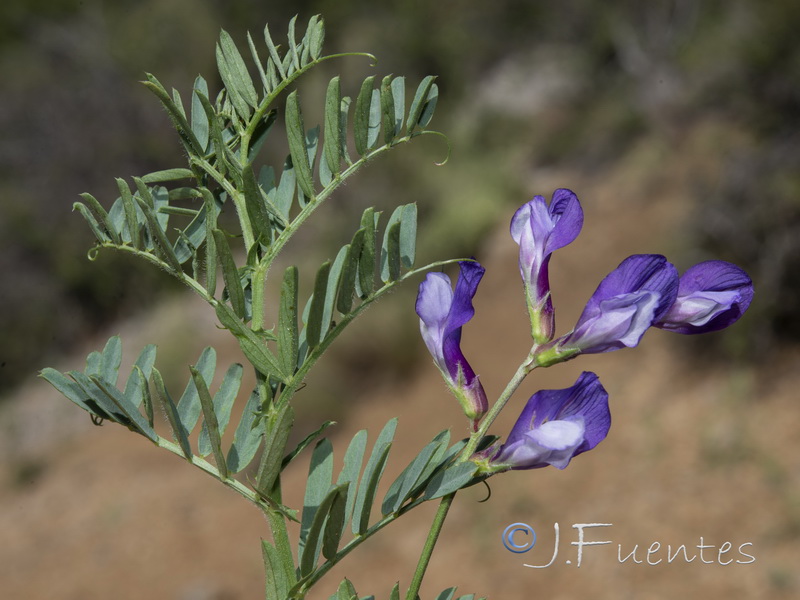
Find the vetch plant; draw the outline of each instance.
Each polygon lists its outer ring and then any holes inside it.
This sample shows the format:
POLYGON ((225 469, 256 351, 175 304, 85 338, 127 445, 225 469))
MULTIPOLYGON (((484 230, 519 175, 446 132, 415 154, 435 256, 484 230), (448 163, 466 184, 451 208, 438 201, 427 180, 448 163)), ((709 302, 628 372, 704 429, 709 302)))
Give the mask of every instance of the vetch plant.
MULTIPOLYGON (((245 367, 233 363, 219 376, 215 349, 207 347, 189 368, 188 383, 180 395, 168 389, 156 365, 156 346, 143 348, 124 386, 120 385, 121 339, 112 336, 102 350, 89 354, 84 372, 43 369, 41 376, 98 422, 113 421, 180 457, 238 493, 266 515, 270 536, 262 542, 267 600, 302 599, 338 563, 364 542, 419 505, 438 498, 440 503, 417 566, 405 591, 396 582, 388 598, 415 600, 449 508, 459 490, 504 471, 567 466, 574 457, 597 446, 609 432, 608 395, 595 374, 584 372, 571 387, 534 393, 505 441, 488 434, 490 426, 529 372, 589 353, 636 346, 650 326, 685 333, 702 333, 730 325, 742 315, 752 298, 752 282, 739 268, 717 260, 695 266, 679 278, 676 269, 660 255, 631 256, 603 280, 572 331, 555 339, 555 306, 549 291, 549 256, 578 237, 584 216, 575 193, 558 189, 549 204, 539 195, 514 214, 510 234, 520 246, 519 262, 534 344, 505 389, 491 406, 476 371, 460 350, 461 330, 474 316, 472 301, 485 270, 475 259, 447 260, 415 269, 416 205, 398 206, 384 222, 373 208, 365 209, 351 240, 317 270, 312 290, 300 290, 298 267, 285 268, 273 314, 267 311, 266 283, 270 269, 298 228, 348 179, 372 159, 433 130, 428 129, 439 95, 433 76, 424 78, 407 97, 404 77, 365 78, 352 98, 343 94, 339 76, 331 78, 325 93, 322 125, 307 129, 295 83, 307 72, 329 59, 369 54, 323 55, 323 20, 313 16, 300 38, 292 19, 285 49, 277 45, 266 27, 262 43, 247 35, 248 59, 224 30, 215 51, 223 89, 212 95, 204 78, 198 76, 187 102, 150 75, 144 83, 165 107, 185 152, 188 165, 117 182, 120 195, 108 207, 87 193, 75 206, 97 238, 89 257, 104 249, 130 253, 152 263, 188 286, 211 306, 220 324, 235 337, 257 381, 253 390, 240 390, 245 367), (291 448, 288 444, 294 423, 294 398, 311 369, 342 331, 372 303, 410 278, 458 261, 460 272, 454 288, 445 273, 429 272, 420 285, 416 306, 423 339, 443 377, 465 412, 467 438, 451 444, 449 428, 441 432, 410 461, 381 499, 377 496, 398 421, 389 420, 368 450, 367 431, 358 431, 344 451, 341 469, 335 473, 333 443, 323 435, 332 422, 325 422, 291 448), (284 504, 282 471, 312 446, 302 508, 284 504), (279 118, 285 124, 287 155, 282 165, 264 165, 261 152, 279 118), (221 213, 235 214, 236 230, 224 229, 221 213), (288 521, 299 522, 299 536, 291 540, 288 521), (230 423, 236 403, 242 404, 240 422, 230 423), (222 443, 229 426, 235 427, 232 443, 222 443), (168 424, 156 423, 160 407, 168 424), (167 438, 156 430, 169 427, 167 438)), ((347 578, 334 587, 333 600, 362 599, 347 578)), ((447 588, 436 600, 453 600, 456 588, 447 588)))

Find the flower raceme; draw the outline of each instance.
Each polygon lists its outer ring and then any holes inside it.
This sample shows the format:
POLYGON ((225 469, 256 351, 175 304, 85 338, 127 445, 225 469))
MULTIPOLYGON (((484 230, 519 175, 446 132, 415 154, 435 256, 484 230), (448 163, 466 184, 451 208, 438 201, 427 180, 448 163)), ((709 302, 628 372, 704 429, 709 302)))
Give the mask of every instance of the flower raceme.
POLYGON ((554 342, 555 318, 549 283, 549 259, 554 251, 571 243, 580 232, 583 222, 583 212, 578 198, 571 190, 561 188, 555 191, 549 206, 543 196, 538 196, 518 209, 511 221, 511 236, 520 247, 519 266, 523 281, 535 348, 535 366, 549 366, 584 353, 600 353, 637 345, 650 325, 684 334, 704 333, 724 328, 738 320, 749 306, 753 295, 752 281, 738 266, 722 261, 709 261, 693 266, 679 279, 676 268, 661 255, 635 255, 627 258, 603 280, 587 304, 574 329, 554 342))
POLYGON ((581 353, 600 353, 637 345, 648 328, 652 326, 685 334, 703 333, 724 328, 738 320, 749 306, 753 295, 752 281, 741 268, 724 261, 708 261, 691 267, 679 279, 676 268, 661 255, 634 255, 626 259, 602 281, 588 302, 575 327, 571 332, 538 350, 535 361, 538 366, 546 366, 567 360, 581 353))
MULTIPOLYGON (((550 293, 548 268, 551 253, 571 243, 582 229, 583 213, 576 195, 567 189, 555 190, 550 205, 539 195, 516 211, 511 223, 511 236, 520 245, 519 268, 523 279, 534 344, 531 353, 520 369, 526 375, 533 367, 547 367, 583 354, 602 353, 637 345, 651 326, 687 335, 720 330, 739 320, 753 299, 753 282, 740 267, 724 261, 706 261, 689 268, 682 276, 664 256, 649 253, 629 256, 602 280, 586 305, 573 330, 554 340, 554 309, 550 293)), ((552 465, 563 470, 576 455, 591 449, 606 437, 610 426, 608 395, 595 374, 584 371, 572 387, 560 390, 542 390, 531 396, 504 445, 493 445, 471 457, 482 473, 487 474, 513 469, 531 469, 552 465)), ((476 262, 462 261, 455 291, 445 273, 430 273, 420 285, 415 309, 421 320, 421 334, 445 380, 472 422, 473 431, 484 433, 508 399, 501 397, 492 413, 478 426, 489 405, 479 380, 460 349, 461 329, 475 315, 472 301, 485 269, 476 262)))
POLYGON ((460 344, 462 328, 474 315, 472 300, 485 270, 480 264, 474 261, 459 262, 460 272, 454 292, 449 277, 443 273, 429 273, 420 285, 416 303, 416 311, 420 318, 420 328, 423 339, 449 387, 459 401, 467 417, 471 419, 474 430, 488 407, 488 401, 479 379, 461 351, 460 344))
POLYGON ((555 327, 553 306, 550 291, 548 266, 552 252, 569 244, 577 237, 583 225, 583 212, 577 197, 573 192, 567 189, 559 189, 554 192, 551 202, 548 206, 543 196, 537 196, 517 210, 511 221, 510 231, 513 239, 520 246, 519 261, 520 272, 525 286, 526 300, 530 317, 532 335, 536 343, 546 343, 553 339, 555 327))
POLYGON ((493 447, 480 453, 473 459, 486 474, 513 469, 533 469, 551 465, 563 470, 575 456, 592 449, 607 436, 611 421, 608 403, 608 395, 595 373, 583 372, 572 387, 564 389, 539 391, 530 398, 512 429, 506 441, 499 449, 493 447))

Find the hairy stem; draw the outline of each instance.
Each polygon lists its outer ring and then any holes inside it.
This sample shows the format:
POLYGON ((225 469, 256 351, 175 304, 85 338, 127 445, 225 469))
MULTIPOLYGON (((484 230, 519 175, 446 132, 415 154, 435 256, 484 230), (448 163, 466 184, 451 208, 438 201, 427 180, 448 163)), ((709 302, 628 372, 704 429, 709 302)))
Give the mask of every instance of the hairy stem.
POLYGON ((459 462, 466 461, 474 453, 475 449, 480 441, 486 434, 489 428, 525 378, 536 366, 531 362, 535 347, 531 351, 526 359, 518 368, 500 396, 482 420, 477 431, 471 435, 469 440, 459 456, 459 462))
POLYGON ((300 598, 329 571, 346 556, 361 544, 401 516, 423 503, 422 497, 418 499, 402 507, 398 512, 387 515, 367 529, 364 533, 355 537, 338 551, 334 557, 324 563, 310 574, 297 588, 301 591, 300 598))
MULTIPOLYGON (((242 157, 248 156, 250 142, 260 121, 264 118, 270 107, 275 100, 283 91, 303 74, 322 62, 332 59, 351 56, 361 56, 369 58, 374 62, 376 60, 374 56, 368 53, 358 52, 341 53, 323 56, 310 62, 304 66, 296 70, 284 79, 268 94, 264 98, 261 102, 251 118, 245 130, 241 135, 241 142, 240 149, 242 157)), ((241 159, 246 162, 246 158, 241 159)))
POLYGON ((347 179, 357 171, 367 162, 399 144, 410 140, 412 136, 406 136, 376 149, 355 162, 334 178, 334 180, 308 201, 306 205, 278 236, 268 248, 256 268, 256 274, 268 271, 272 263, 285 245, 298 229, 329 196, 347 179))
POLYGON ((182 271, 175 271, 167 262, 163 261, 153 254, 126 244, 119 245, 108 242, 99 244, 97 247, 104 248, 108 248, 133 254, 142 258, 162 269, 189 287, 209 303, 215 303, 214 298, 210 296, 206 289, 196 280, 182 271))
MULTIPOLYGON (((264 510, 265 514, 267 518, 275 547, 283 563, 289 565, 294 565, 294 561, 285 517, 277 511, 271 510, 264 510)), ((278 503, 282 503, 281 481, 279 475, 276 479, 271 492, 270 497, 278 503)))
POLYGON ((179 445, 163 438, 159 436, 158 438, 157 445, 187 460, 192 464, 233 490, 243 497, 263 510, 269 509, 268 505, 259 498, 256 493, 235 479, 231 478, 222 478, 217 467, 203 459, 195 455, 187 458, 179 445))
POLYGON ((415 571, 411 584, 406 595, 406 600, 416 600, 418 595, 421 584, 428 566, 435 546, 441 531, 448 512, 456 493, 454 492, 442 498, 432 524, 415 571))
POLYGON ((241 191, 235 187, 232 183, 208 162, 205 158, 197 157, 190 157, 191 164, 197 166, 203 170, 221 186, 229 196, 235 207, 243 237, 245 248, 245 252, 249 252, 251 247, 255 242, 255 238, 244 198, 241 191))
MULTIPOLYGON (((535 367, 532 363, 532 358, 535 348, 533 348, 526 359, 518 368, 500 396, 481 422, 479 429, 473 433, 458 458, 458 462, 464 462, 473 454, 477 445, 486 434, 489 428, 525 378, 535 367)), ((420 587, 448 512, 456 493, 456 492, 443 497, 433 521, 414 574, 411 585, 406 593, 406 600, 417 600, 420 587)))

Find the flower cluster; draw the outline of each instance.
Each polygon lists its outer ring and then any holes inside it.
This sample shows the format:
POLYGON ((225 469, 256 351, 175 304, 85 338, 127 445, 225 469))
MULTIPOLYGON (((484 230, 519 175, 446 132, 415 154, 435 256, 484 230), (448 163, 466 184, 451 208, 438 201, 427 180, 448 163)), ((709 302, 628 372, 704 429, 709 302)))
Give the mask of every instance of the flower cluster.
MULTIPOLYGON (((631 255, 601 281, 572 330, 555 339, 555 312, 550 290, 548 269, 551 253, 575 240, 583 226, 583 212, 575 193, 564 188, 555 191, 550 205, 539 195, 516 211, 511 223, 511 236, 520 247, 519 262, 534 343, 528 360, 529 368, 551 366, 583 354, 607 352, 638 345, 648 328, 654 327, 683 334, 697 334, 723 329, 738 320, 749 306, 753 296, 753 283, 743 270, 729 262, 711 260, 694 265, 681 275, 664 256, 653 254, 631 255)), ((541 390, 530 398, 504 444, 491 447, 473 457, 485 472, 536 468, 552 465, 563 470, 574 456, 593 448, 606 437, 610 424, 608 395, 594 373, 584 372, 573 386, 561 390, 541 390)), ((460 349, 461 329, 474 315, 472 300, 485 270, 477 262, 460 262, 461 272, 453 292, 449 278, 441 273, 430 273, 420 286, 416 307, 424 341, 476 432, 489 404, 479 380, 460 349)))

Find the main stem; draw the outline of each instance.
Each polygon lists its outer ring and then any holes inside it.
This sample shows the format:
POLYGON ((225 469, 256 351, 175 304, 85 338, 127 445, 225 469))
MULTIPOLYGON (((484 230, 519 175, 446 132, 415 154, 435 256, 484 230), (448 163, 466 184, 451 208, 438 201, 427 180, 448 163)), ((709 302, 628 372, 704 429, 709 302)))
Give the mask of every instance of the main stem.
MULTIPOLYGON (((279 555, 281 560, 284 565, 294 565, 294 560, 292 554, 292 548, 289 539, 286 518, 277 511, 266 509, 262 509, 267 519, 271 532, 275 548, 279 555)), ((270 497, 278 503, 282 503, 281 479, 279 475, 276 479, 271 492, 270 497)), ((271 573, 265 563, 265 577, 275 576, 275 572, 271 573)))
MULTIPOLYGON (((535 367, 532 357, 536 348, 535 345, 526 359, 518 368, 501 395, 481 422, 479 429, 471 435, 467 444, 458 459, 459 462, 466 461, 473 453, 479 442, 486 434, 491 425, 525 378, 535 367)), ((432 524, 415 571, 411 584, 406 595, 406 600, 417 600, 420 587, 445 520, 456 493, 455 492, 444 497, 441 502, 432 524)))
POLYGON ((489 428, 525 378, 536 366, 533 362, 533 355, 536 348, 535 345, 526 359, 518 368, 502 393, 498 399, 482 420, 478 430, 471 435, 459 458, 460 461, 467 460, 474 451, 480 441, 486 434, 489 428))
POLYGON ((406 595, 406 600, 416 600, 426 571, 449 509, 455 496, 456 492, 443 497, 441 501, 424 546, 413 577, 411 584, 406 595))

